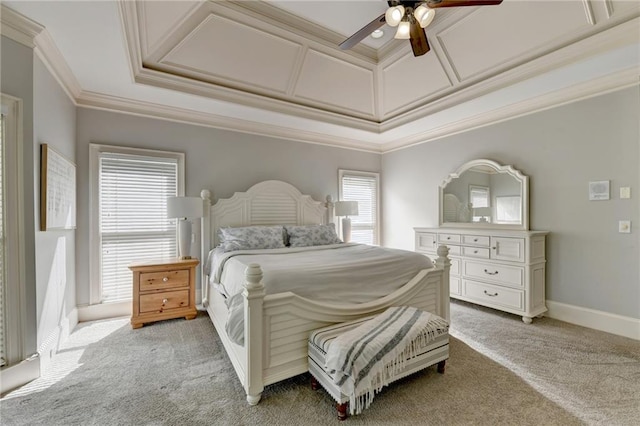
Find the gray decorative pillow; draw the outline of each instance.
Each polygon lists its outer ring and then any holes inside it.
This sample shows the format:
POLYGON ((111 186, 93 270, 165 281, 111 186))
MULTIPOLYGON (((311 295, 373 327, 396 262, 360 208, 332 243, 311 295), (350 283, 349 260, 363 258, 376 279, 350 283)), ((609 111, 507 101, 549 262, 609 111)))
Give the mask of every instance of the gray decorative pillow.
POLYGON ((285 247, 283 235, 284 231, 283 226, 249 226, 251 227, 223 228, 220 229, 221 239, 221 246, 225 252, 239 250, 264 249, 268 249, 281 248, 285 247))
POLYGON ((308 225, 294 226, 286 225, 285 228, 288 235, 289 243, 290 247, 300 247, 324 245, 340 243, 342 242, 338 237, 336 233, 334 224, 331 223, 326 225, 308 225))

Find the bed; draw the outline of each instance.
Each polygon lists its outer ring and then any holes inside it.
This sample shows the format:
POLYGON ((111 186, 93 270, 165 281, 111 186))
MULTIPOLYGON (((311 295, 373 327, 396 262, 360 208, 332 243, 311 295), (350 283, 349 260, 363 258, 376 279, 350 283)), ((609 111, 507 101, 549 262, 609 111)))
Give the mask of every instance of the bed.
MULTIPOLYGON (((311 331, 333 324, 349 321, 379 313, 391 306, 405 305, 417 307, 449 319, 449 269, 448 248, 441 246, 433 265, 419 271, 406 282, 384 295, 377 294, 374 299, 359 303, 336 303, 304 297, 291 291, 273 292, 266 289, 263 283, 263 269, 269 270, 271 264, 249 263, 244 274, 245 285, 241 295, 243 344, 238 344, 226 330, 230 309, 225 302, 229 296, 224 294, 209 275, 208 262, 202 262, 202 302, 217 331, 247 396, 248 404, 255 405, 260 401, 264 387, 308 371, 307 342, 311 331)), ((314 200, 286 182, 271 180, 256 184, 245 192, 238 192, 228 199, 220 199, 212 206, 210 192, 204 189, 201 193, 206 209, 201 228, 202 253, 204 257, 219 244, 219 229, 233 227, 288 225, 318 225, 333 222, 333 202, 329 196, 324 203, 314 200)), ((301 282, 312 278, 310 274, 300 277, 301 282)), ((335 250, 345 250, 349 247, 339 247, 335 250)))

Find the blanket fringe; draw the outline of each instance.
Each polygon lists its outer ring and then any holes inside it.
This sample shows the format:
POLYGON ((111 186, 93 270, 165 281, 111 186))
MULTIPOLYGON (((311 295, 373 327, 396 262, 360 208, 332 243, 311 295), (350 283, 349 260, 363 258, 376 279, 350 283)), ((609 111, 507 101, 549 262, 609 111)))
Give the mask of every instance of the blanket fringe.
POLYGON ((449 326, 447 321, 439 317, 433 316, 426 327, 418 331, 418 334, 406 344, 404 348, 396 348, 380 360, 369 375, 369 380, 361 382, 357 388, 350 394, 350 415, 359 414, 365 409, 369 407, 375 396, 384 387, 395 381, 397 377, 404 369, 407 361, 415 358, 418 354, 420 349, 425 347, 429 343, 439 336, 448 332, 449 326))

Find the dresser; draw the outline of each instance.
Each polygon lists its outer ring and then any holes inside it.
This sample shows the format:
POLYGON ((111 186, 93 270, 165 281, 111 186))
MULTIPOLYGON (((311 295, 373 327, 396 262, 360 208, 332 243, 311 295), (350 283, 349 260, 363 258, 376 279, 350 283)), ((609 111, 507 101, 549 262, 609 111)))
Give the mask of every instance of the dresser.
POLYGON ((195 291, 196 267, 200 262, 196 259, 179 260, 175 259, 158 261, 134 263, 128 266, 133 273, 133 301, 131 323, 132 329, 140 328, 146 323, 163 320, 183 317, 188 320, 196 318, 197 313, 195 298, 195 291))
POLYGON ((440 227, 438 228, 415 228, 415 250, 428 256, 433 259, 437 257, 436 252, 438 246, 443 244, 448 247, 451 260, 450 279, 450 297, 519 315, 525 323, 531 323, 533 318, 547 311, 545 303, 546 231, 495 230, 487 229, 465 229, 440 227))

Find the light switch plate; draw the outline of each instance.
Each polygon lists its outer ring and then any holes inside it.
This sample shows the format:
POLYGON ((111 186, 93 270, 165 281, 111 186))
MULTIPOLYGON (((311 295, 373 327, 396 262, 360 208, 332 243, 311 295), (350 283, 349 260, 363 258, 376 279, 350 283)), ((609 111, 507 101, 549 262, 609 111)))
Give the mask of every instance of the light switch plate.
POLYGON ((631 188, 629 187, 620 187, 620 198, 623 199, 627 199, 631 198, 631 188))
POLYGON ((631 233, 631 221, 629 220, 620 220, 619 223, 619 233, 631 233))

